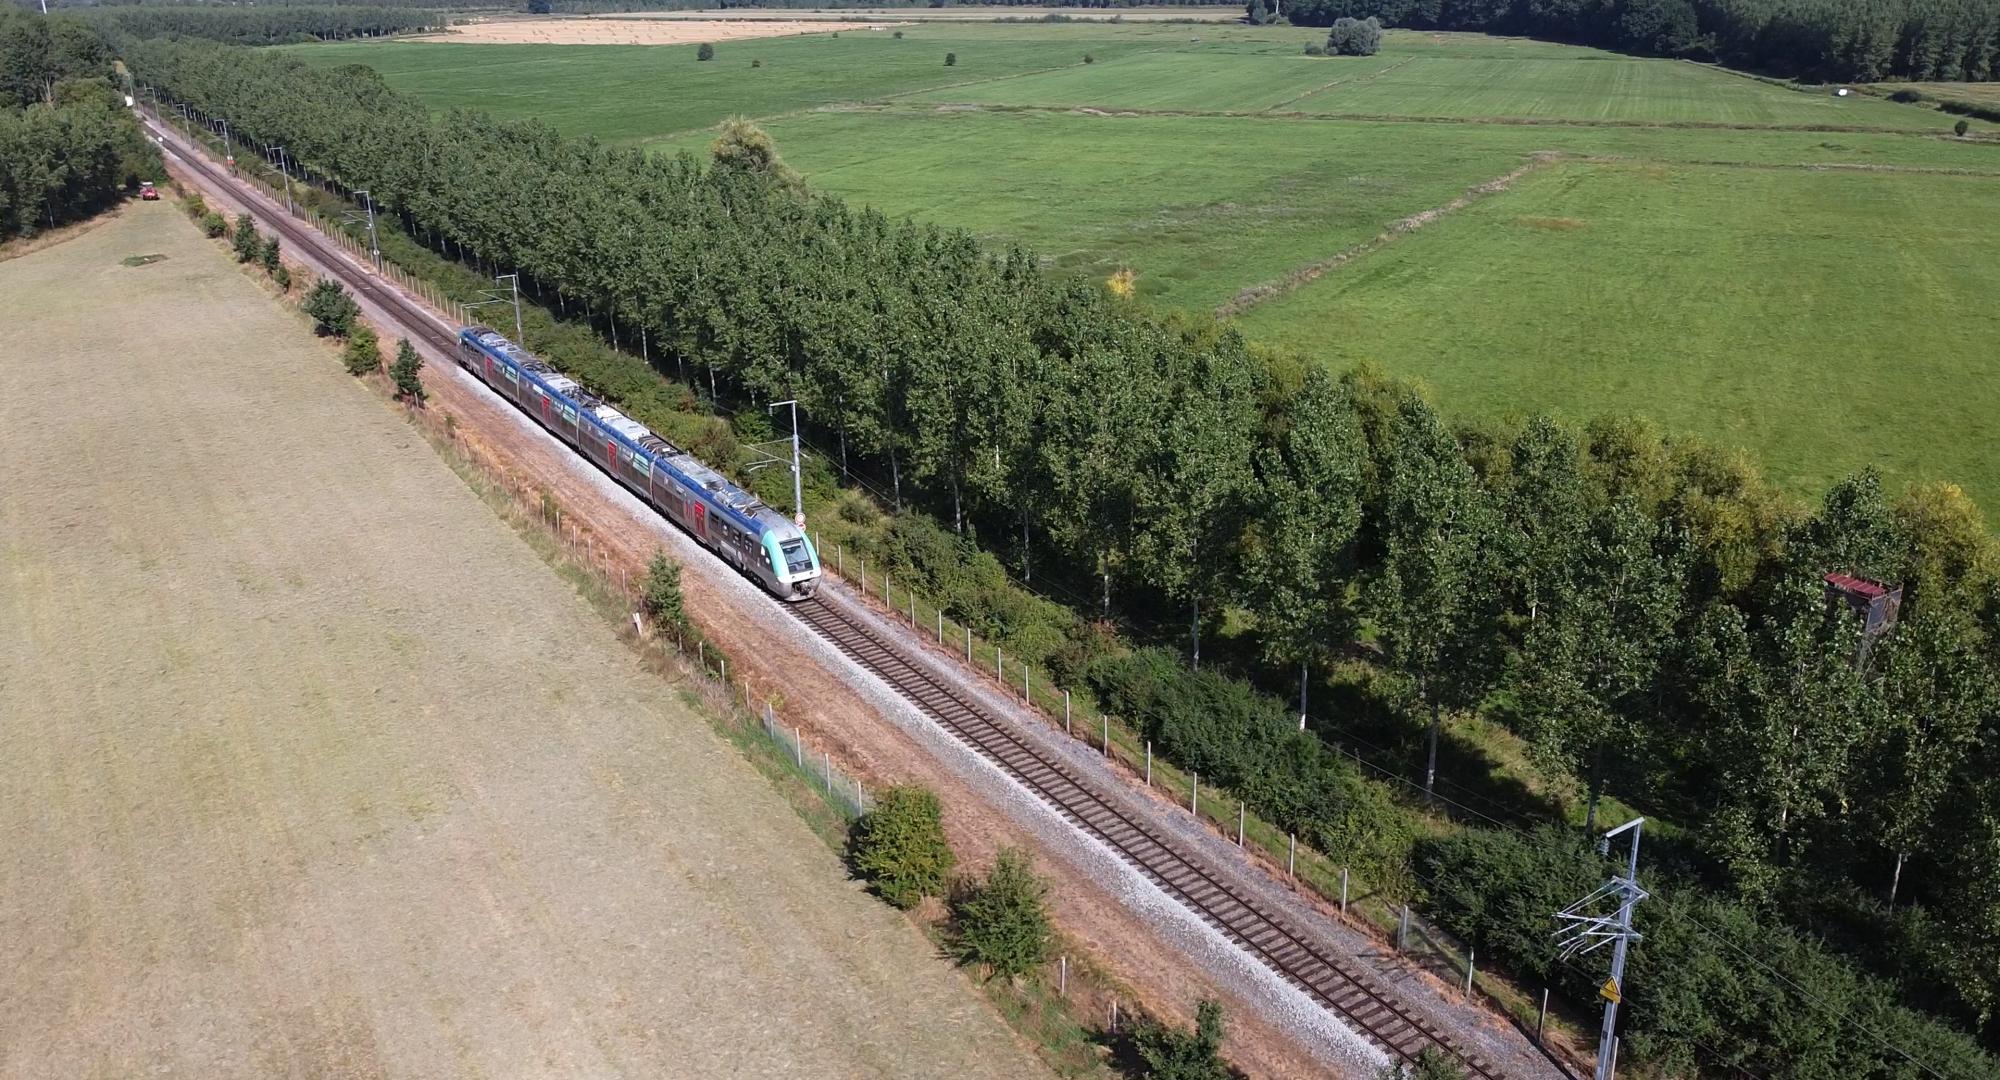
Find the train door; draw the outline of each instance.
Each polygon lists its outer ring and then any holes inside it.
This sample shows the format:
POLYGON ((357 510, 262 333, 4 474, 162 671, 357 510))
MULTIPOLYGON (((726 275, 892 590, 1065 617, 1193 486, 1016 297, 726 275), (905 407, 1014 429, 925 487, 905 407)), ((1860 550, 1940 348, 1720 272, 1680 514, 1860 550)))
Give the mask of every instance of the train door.
POLYGON ((697 539, 706 541, 706 505, 697 499, 691 502, 692 514, 692 530, 697 539))

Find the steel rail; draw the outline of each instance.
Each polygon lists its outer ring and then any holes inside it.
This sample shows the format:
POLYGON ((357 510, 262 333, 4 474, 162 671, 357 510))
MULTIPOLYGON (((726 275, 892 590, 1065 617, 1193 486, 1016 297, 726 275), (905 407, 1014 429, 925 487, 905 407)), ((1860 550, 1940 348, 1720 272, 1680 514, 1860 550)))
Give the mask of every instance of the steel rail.
POLYGON ((1448 1034, 1401 1003, 1368 974, 1317 945, 1280 916, 1208 870, 1202 857, 1171 841, 1107 799, 1085 779, 905 655, 897 645, 821 598, 787 606, 787 610, 857 663, 866 668, 963 743, 1008 773, 1080 830, 1092 836, 1251 956, 1356 1028, 1394 1060, 1413 1064, 1426 1048, 1440 1051, 1478 1077, 1501 1080, 1494 1065, 1465 1050, 1448 1034))

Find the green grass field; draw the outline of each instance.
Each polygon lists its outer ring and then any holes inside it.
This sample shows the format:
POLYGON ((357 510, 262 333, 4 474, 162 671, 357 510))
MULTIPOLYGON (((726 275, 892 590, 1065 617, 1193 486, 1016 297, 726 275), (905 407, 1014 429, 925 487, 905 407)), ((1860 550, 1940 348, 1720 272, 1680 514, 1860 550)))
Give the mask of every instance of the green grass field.
POLYGON ((816 187, 885 209, 969 228, 992 243, 1027 242, 1055 268, 1096 279, 1127 266, 1154 303, 1207 309, 1339 254, 1548 152, 1569 160, 1409 234, 1240 316, 1246 332, 1340 364, 1365 355, 1430 382, 1446 407, 1489 415, 1542 407, 1573 415, 1633 411, 1763 455, 1774 474, 1802 495, 1853 464, 1878 460, 1898 478, 1944 476, 2000 500, 2000 480, 1970 452, 1981 409, 2000 400, 1983 371, 1994 327, 1974 309, 1997 275, 1969 254, 1992 242, 2000 141, 1949 136, 1957 117, 1876 97, 1796 90, 1703 66, 1516 39, 1392 32, 1375 58, 1307 58, 1320 30, 1219 25, 961 23, 906 26, 904 39, 867 32, 724 43, 708 64, 686 47, 370 43, 302 48, 315 62, 365 62, 436 107, 475 106, 662 152, 705 152, 714 121, 734 113, 756 118, 816 187), (1519 226, 1535 218, 1582 220, 1579 229, 1519 226))
POLYGON ((1634 411, 1725 445, 1757 448, 1774 480, 1803 495, 1871 461, 1895 481, 1947 479, 1963 483, 1986 507, 2000 506, 2000 470, 1977 433, 1989 427, 1996 400, 1992 342, 2000 339, 2000 317, 1987 301, 2000 287, 2000 185, 1991 179, 1686 166, 1568 165, 1551 171, 1243 317, 1251 335, 1298 346, 1337 363, 1370 358, 1429 383, 1443 400, 1491 414, 1551 410, 1574 416, 1634 411))

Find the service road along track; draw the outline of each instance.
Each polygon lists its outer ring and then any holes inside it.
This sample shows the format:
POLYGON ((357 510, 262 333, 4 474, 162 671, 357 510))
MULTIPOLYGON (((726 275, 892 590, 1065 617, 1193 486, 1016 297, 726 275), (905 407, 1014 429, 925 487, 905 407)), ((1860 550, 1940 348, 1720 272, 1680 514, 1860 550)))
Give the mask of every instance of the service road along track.
POLYGON ((1207 870, 1200 861, 1099 794, 1087 781, 905 655, 874 630, 825 601, 818 599, 787 605, 787 609, 857 663, 866 668, 963 743, 1013 777, 1079 829, 1103 842, 1134 868, 1266 966, 1356 1028, 1394 1060, 1414 1063, 1424 1049, 1435 1049, 1462 1063, 1472 1075, 1497 1080, 1501 1075, 1479 1057, 1465 1053, 1449 1035, 1404 1006, 1357 967, 1331 955, 1288 926, 1285 920, 1207 870))
MULTIPOLYGON (((1395 1061, 1413 1063, 1426 1048, 1441 1051, 1478 1078, 1505 1080, 1496 1066, 1467 1050, 1423 1014, 1404 1005, 1371 974, 1319 945, 1283 917, 1205 865, 1205 858, 1121 809, 1089 780, 1013 730, 1012 726, 904 654, 903 648, 823 599, 781 605, 851 660, 863 667, 967 747, 1006 773, 1075 827, 1096 840, 1251 957, 1341 1019, 1395 1061)), ((346 258, 314 229, 289 216, 265 214, 263 225, 278 232, 294 250, 311 253, 352 291, 388 313, 444 356, 456 355, 456 329, 346 258)), ((237 192, 237 183, 199 153, 178 152, 174 161, 219 191, 237 192)))

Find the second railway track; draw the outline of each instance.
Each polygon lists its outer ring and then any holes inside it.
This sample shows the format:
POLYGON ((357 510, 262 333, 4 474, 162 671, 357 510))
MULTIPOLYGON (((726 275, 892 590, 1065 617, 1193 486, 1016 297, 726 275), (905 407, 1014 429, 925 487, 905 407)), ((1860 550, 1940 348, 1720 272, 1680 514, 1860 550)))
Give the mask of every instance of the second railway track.
POLYGON ((1086 779, 905 654, 897 644, 821 598, 786 608, 850 659, 867 669, 961 742, 1014 778, 1078 829, 1098 840, 1157 886, 1276 974, 1355 1028, 1396 1062, 1413 1063, 1426 1048, 1443 1052, 1476 1077, 1501 1080, 1494 1065, 1464 1050, 1452 1037, 1405 1005, 1362 969, 1312 942, 1286 919, 1205 867, 1204 860, 1117 806, 1086 779))
MULTIPOLYGON (((1001 769, 1077 828, 1092 837, 1237 946, 1367 1038, 1394 1062, 1413 1063, 1426 1048, 1443 1052, 1477 1078, 1505 1080, 1493 1064, 1469 1052, 1435 1024, 1402 1003, 1365 970, 1311 941, 1288 920, 1209 869, 1205 859, 1119 807, 1084 777, 905 654, 903 648, 821 598, 782 606, 849 658, 870 672, 962 743, 1001 769)), ((449 356, 456 340, 434 317, 382 280, 349 261, 311 227, 286 214, 260 214, 295 250, 308 251, 353 291, 382 308, 427 343, 449 356)), ((238 185, 200 154, 176 153, 176 161, 215 188, 244 197, 238 185)))

